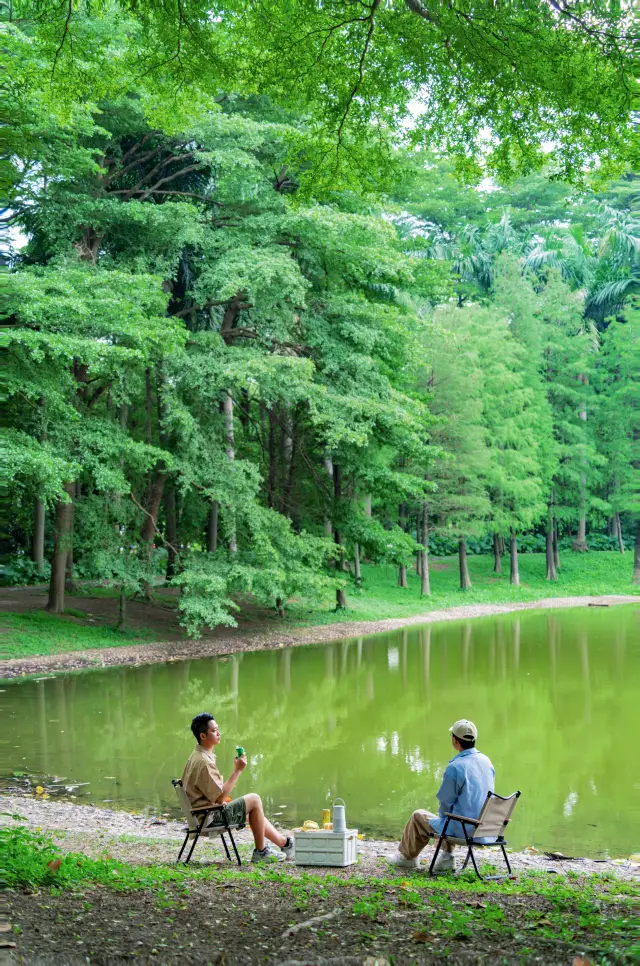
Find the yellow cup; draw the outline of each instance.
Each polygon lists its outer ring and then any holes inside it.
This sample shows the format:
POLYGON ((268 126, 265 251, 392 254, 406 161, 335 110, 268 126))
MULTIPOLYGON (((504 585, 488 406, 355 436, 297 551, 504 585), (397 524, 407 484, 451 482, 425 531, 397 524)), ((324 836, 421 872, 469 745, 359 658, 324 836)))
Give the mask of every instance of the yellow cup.
POLYGON ((323 809, 321 813, 322 817, 322 825, 324 826, 328 825, 331 821, 331 810, 327 808, 323 809))

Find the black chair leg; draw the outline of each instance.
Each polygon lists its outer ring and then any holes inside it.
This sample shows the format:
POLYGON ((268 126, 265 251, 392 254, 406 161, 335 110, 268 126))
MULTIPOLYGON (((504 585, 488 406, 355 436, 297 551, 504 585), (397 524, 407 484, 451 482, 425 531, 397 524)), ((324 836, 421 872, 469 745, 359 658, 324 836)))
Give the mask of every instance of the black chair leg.
POLYGON ((433 869, 439 853, 441 848, 443 839, 440 837, 438 840, 436 847, 429 869, 429 876, 433 875, 433 869))
POLYGON ((470 856, 471 856, 471 849, 469 848, 466 855, 464 862, 460 870, 460 872, 464 872, 468 864, 470 856))
POLYGON ((189 838, 189 833, 188 830, 184 840, 181 848, 178 855, 176 862, 179 863, 189 838))
POLYGON ((510 865, 504 844, 501 844, 501 848, 504 859, 509 875, 513 874, 512 873, 512 870, 510 865))
POLYGON ((188 864, 191 858, 197 842, 199 838, 207 817, 207 814, 205 813, 202 818, 198 825, 197 831, 196 831, 193 843, 187 857, 185 861, 185 865, 188 864))
POLYGON ((238 866, 241 866, 241 861, 231 829, 229 827, 228 832, 229 836, 234 851, 238 866))
POLYGON ((191 858, 197 842, 199 837, 199 830, 195 835, 193 842, 184 863, 185 865, 189 864, 191 858))
POLYGON ((221 838, 224 848, 226 855, 228 861, 231 861, 231 857, 230 854, 225 837, 224 832, 221 832, 220 838, 221 838))
POLYGON ((478 868, 473 850, 472 846, 469 846, 469 851, 473 866, 477 876, 481 881, 483 878, 480 873, 478 868))

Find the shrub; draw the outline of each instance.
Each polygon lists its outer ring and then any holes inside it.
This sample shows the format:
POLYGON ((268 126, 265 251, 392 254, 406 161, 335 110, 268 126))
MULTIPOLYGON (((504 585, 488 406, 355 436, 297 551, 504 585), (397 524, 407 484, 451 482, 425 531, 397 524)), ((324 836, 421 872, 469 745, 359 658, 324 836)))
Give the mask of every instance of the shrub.
POLYGON ((50 563, 45 560, 43 573, 39 575, 35 562, 23 553, 19 553, 12 556, 0 569, 0 583, 6 586, 21 585, 29 585, 46 582, 50 579, 50 563))

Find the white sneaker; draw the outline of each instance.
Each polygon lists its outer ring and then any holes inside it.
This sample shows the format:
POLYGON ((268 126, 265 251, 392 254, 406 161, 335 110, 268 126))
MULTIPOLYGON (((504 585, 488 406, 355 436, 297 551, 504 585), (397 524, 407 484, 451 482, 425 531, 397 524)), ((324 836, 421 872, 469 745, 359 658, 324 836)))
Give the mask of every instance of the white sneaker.
POLYGON ((436 873, 455 871, 456 865, 455 857, 453 853, 441 850, 432 871, 436 873))
POLYGON ((389 863, 397 867, 411 869, 417 869, 419 865, 418 858, 408 859, 398 851, 398 852, 388 858, 389 863))
POLYGON ((287 860, 293 860, 295 857, 295 840, 293 836, 288 836, 286 844, 282 848, 281 850, 287 860))
POLYGON ((255 848, 254 849, 251 860, 252 863, 260 863, 264 862, 271 863, 276 863, 285 861, 285 856, 279 852, 275 850, 268 841, 265 847, 262 851, 255 848))

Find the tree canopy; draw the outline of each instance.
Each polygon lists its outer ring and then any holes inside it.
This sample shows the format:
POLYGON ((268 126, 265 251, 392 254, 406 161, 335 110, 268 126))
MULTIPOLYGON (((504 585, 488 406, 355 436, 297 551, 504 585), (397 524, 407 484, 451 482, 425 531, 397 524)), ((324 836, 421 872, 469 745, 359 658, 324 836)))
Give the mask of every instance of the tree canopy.
POLYGON ((15 91, 35 79, 42 94, 60 115, 71 113, 79 100, 95 103, 122 90, 124 77, 135 82, 149 121, 173 129, 184 112, 194 117, 233 95, 267 97, 284 112, 294 111, 305 127, 306 175, 329 190, 342 181, 375 191, 398 143, 440 148, 471 181, 486 171, 503 178, 540 169, 551 145, 554 175, 570 180, 582 179, 588 168, 607 175, 628 163, 631 151, 632 11, 626 3, 610 0, 577 4, 562 0, 480 0, 445 3, 438 0, 373 0, 369 2, 294 0, 212 2, 205 0, 126 0, 92 3, 81 0, 18 0, 11 8, 9 75, 15 91))
POLYGON ((9 350, 6 448, 13 480, 9 570, 33 578, 50 576, 49 609, 59 612, 75 576, 101 578, 120 590, 122 623, 130 593, 151 594, 160 575, 177 587, 183 621, 190 632, 230 621, 246 593, 282 613, 292 596, 344 605, 359 586, 361 558, 395 564, 401 586, 414 557, 428 594, 428 552, 459 553, 462 589, 468 586, 466 552, 493 548, 498 569, 505 535, 510 543, 513 583, 518 583, 517 550, 546 548, 548 579, 556 579, 562 547, 625 546, 638 521, 638 223, 636 178, 627 172, 599 196, 587 168, 623 163, 624 124, 617 140, 597 141, 624 112, 624 16, 613 4, 573 19, 561 4, 450 5, 291 6, 205 8, 141 3, 127 7, 20 3, 6 35, 14 122, 7 177, 10 221, 27 240, 11 259, 3 334, 9 350), (416 119, 404 139, 431 149, 412 151, 395 135, 410 104, 423 92, 433 126, 416 119), (491 97, 487 45, 505 42, 531 69, 497 58, 491 97), (473 187, 456 179, 480 160, 503 179, 473 187), (348 97, 354 52, 364 52, 360 85, 348 97), (531 31, 550 44, 550 59, 534 58, 531 31), (539 148, 554 130, 556 145, 543 172, 539 148), (553 61, 560 38, 567 44, 563 70, 553 61), (576 71, 574 95, 560 92, 572 69, 576 71), (285 52, 279 81, 273 46, 285 52), (609 54, 598 71, 595 58, 604 43, 609 54), (301 71, 294 91, 289 71, 301 71), (587 183, 557 180, 562 173, 587 183))

